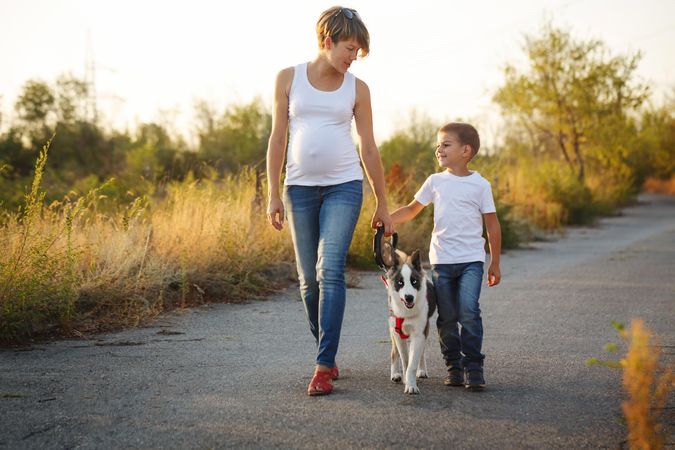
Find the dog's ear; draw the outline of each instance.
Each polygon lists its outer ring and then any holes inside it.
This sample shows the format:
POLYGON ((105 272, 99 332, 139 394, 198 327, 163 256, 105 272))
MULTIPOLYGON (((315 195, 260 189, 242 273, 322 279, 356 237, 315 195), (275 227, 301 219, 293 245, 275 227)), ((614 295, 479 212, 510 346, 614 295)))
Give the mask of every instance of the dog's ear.
POLYGON ((415 270, 420 271, 421 271, 421 261, 420 252, 417 248, 417 250, 415 250, 411 256, 411 261, 413 266, 415 270))
POLYGON ((408 257, 408 255, 404 252, 400 250, 396 249, 394 252, 395 260, 395 264, 397 267, 402 265, 407 261, 408 257))
POLYGON ((382 260, 386 268, 390 268, 397 264, 395 253, 390 243, 385 240, 382 244, 382 260))

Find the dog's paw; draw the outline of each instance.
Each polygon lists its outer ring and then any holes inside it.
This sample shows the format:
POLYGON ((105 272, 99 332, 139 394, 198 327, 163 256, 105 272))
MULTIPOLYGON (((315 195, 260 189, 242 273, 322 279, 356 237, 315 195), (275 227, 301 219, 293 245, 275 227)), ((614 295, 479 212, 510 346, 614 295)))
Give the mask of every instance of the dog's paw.
POLYGON ((426 371, 424 370, 417 370, 416 374, 416 378, 419 379, 424 379, 428 378, 428 375, 426 371))
POLYGON ((398 373, 396 373, 391 375, 391 381, 395 383, 400 383, 402 379, 402 375, 398 373))
POLYGON ((418 387, 416 386, 410 385, 406 385, 404 391, 405 394, 412 394, 410 395, 420 394, 420 391, 418 387))

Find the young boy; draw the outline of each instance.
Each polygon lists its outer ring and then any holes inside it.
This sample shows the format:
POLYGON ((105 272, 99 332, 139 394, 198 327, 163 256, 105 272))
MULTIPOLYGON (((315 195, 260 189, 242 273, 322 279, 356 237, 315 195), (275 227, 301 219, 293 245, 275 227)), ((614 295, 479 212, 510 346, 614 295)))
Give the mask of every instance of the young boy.
POLYGON ((481 353, 483 331, 479 300, 485 260, 484 240, 482 236, 483 220, 487 229, 491 257, 487 279, 487 286, 496 286, 501 280, 500 266, 501 231, 489 182, 477 172, 468 169, 468 165, 480 147, 479 135, 473 126, 463 123, 450 123, 439 129, 435 155, 439 165, 446 169, 428 177, 410 204, 395 211, 391 216, 395 225, 412 220, 428 203, 434 202, 434 227, 431 239, 429 257, 432 268, 432 276, 437 296, 438 314, 437 324, 441 349, 448 371, 444 384, 450 386, 464 386, 472 390, 484 389, 483 362, 485 355, 481 353))

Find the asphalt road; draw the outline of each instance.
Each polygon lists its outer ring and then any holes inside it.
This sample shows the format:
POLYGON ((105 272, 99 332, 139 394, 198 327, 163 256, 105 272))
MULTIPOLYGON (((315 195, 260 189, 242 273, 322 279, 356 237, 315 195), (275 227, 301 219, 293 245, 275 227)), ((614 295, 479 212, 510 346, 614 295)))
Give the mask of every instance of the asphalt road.
POLYGON ((621 448, 627 432, 620 407, 623 396, 619 371, 585 364, 587 357, 602 357, 605 343, 619 340, 609 321, 627 322, 638 316, 660 337, 667 363, 673 365, 675 340, 675 198, 644 196, 639 204, 590 228, 571 229, 563 239, 533 244, 530 249, 508 252, 502 259, 503 284, 484 290, 481 301, 485 331, 484 347, 487 390, 478 393, 442 385, 444 372, 434 328, 428 347, 430 379, 420 381, 421 396, 403 395, 403 386, 389 381, 389 350, 385 293, 377 272, 360 273, 360 288, 350 289, 338 361, 342 374, 331 397, 309 398, 304 394, 312 372, 314 349, 295 287, 281 292, 270 300, 240 305, 212 305, 164 315, 151 327, 35 346, 27 351, 0 351, 0 448, 465 448, 621 448))

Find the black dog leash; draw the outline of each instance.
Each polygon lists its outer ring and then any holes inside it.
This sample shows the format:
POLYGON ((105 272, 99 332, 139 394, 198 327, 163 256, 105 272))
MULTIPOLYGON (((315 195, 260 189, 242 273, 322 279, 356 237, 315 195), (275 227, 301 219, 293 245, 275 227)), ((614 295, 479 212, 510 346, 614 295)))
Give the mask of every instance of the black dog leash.
MULTIPOLYGON (((384 226, 379 226, 374 236, 373 241, 373 248, 374 258, 376 263, 381 269, 386 271, 386 267, 383 260, 382 253, 382 247, 384 235, 384 226)), ((395 251, 396 247, 397 247, 398 237, 397 233, 393 233, 391 240, 392 251, 395 251)))

